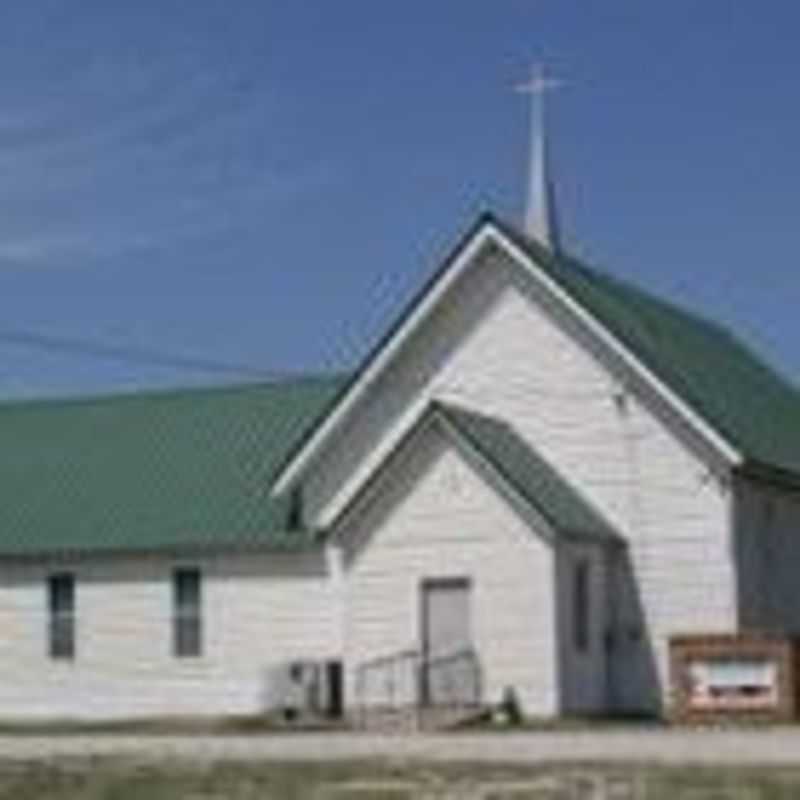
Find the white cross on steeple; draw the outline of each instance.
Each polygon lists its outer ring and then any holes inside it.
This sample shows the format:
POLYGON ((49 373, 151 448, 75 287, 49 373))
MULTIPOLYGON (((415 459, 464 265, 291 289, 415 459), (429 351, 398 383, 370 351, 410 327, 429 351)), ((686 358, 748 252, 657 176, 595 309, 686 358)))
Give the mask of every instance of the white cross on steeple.
POLYGON ((562 86, 562 82, 546 76, 542 65, 534 65, 531 70, 530 79, 525 83, 515 86, 516 91, 531 95, 530 152, 529 183, 524 225, 526 233, 554 252, 559 249, 559 231, 554 188, 549 171, 549 163, 546 131, 544 93, 562 86))

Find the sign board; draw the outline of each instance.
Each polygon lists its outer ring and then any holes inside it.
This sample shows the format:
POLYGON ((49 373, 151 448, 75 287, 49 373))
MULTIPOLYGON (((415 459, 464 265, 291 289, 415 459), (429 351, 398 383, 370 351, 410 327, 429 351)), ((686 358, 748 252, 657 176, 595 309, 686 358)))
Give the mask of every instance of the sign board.
POLYGON ((766 658, 740 657, 709 657, 693 659, 688 663, 687 670, 690 687, 688 699, 691 707, 708 709, 719 708, 761 708, 775 706, 778 701, 778 668, 774 660, 766 658))

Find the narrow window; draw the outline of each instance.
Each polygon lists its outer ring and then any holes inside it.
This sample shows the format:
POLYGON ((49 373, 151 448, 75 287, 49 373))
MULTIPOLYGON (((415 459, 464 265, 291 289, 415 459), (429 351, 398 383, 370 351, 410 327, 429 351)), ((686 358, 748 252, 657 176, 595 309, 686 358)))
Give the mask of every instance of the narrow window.
POLYGON ((201 575, 199 569, 193 568, 180 568, 173 571, 173 649, 175 657, 197 657, 202 655, 201 581, 201 575))
POLYGON ((573 609, 574 618, 573 622, 574 644, 575 648, 578 652, 585 653, 589 647, 590 634, 589 583, 590 572, 588 560, 582 559, 575 564, 574 580, 573 609))
POLYGON ((49 625, 49 654, 52 659, 61 659, 72 660, 75 656, 75 580, 73 575, 68 573, 62 573, 49 576, 47 585, 48 595, 49 625))
POLYGON ((303 529, 303 497, 301 488, 295 488, 290 495, 287 526, 289 531, 298 531, 303 529))

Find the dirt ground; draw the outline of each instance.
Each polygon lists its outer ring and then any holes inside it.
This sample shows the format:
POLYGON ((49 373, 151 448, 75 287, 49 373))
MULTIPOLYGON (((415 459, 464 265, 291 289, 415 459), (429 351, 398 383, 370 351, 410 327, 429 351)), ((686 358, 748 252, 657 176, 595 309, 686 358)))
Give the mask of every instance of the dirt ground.
POLYGON ((170 762, 105 757, 49 760, 0 761, 0 799, 5 800, 237 800, 421 800, 674 800, 788 800, 800 797, 800 768, 702 768, 578 765, 542 766, 404 763, 381 760, 348 763, 217 762, 170 762))

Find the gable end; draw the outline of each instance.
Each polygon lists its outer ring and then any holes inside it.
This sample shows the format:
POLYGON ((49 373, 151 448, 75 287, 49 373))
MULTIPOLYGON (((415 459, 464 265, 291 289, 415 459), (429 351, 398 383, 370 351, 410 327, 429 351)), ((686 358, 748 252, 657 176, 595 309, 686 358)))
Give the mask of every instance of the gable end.
POLYGON ((281 494, 294 484, 314 459, 334 432, 415 331, 442 301, 448 290, 464 272, 479 261, 479 256, 490 248, 503 250, 519 269, 523 269, 551 296, 586 328, 590 335, 649 386, 687 427, 697 435, 729 468, 743 463, 743 456, 730 440, 665 381, 613 331, 543 267, 553 257, 532 242, 526 242, 523 249, 519 235, 489 214, 484 214, 462 240, 443 264, 410 303, 394 325, 379 342, 318 422, 285 460, 277 472, 271 493, 281 494))

